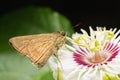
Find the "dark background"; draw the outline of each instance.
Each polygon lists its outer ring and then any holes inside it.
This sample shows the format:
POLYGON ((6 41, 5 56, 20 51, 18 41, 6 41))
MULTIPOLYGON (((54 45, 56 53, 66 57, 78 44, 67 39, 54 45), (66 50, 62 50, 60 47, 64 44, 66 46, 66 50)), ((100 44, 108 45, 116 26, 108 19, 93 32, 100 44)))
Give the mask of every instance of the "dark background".
POLYGON ((113 27, 118 27, 119 29, 120 23, 120 4, 119 0, 103 0, 105 1, 99 0, 94 1, 92 0, 28 0, 30 1, 24 0, 12 0, 14 1, 10 0, 11 1, 3 0, 5 1, 0 1, 0 14, 1 16, 11 11, 18 10, 16 9, 22 8, 28 6, 41 6, 39 7, 44 6, 49 7, 54 10, 57 11, 68 18, 71 22, 73 26, 77 25, 78 23, 79 25, 78 27, 74 27, 75 30, 78 30, 81 26, 81 28, 85 28, 89 26, 106 26, 107 28, 111 27, 115 28, 113 27))

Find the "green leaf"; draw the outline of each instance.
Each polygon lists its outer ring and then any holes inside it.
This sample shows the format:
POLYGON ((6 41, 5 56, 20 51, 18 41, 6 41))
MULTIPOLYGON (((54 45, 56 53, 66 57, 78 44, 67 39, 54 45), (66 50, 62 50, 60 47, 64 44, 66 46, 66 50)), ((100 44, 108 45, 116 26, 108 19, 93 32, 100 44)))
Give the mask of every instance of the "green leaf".
POLYGON ((8 42, 9 38, 13 37, 14 36, 24 35, 35 34, 46 33, 58 31, 62 30, 66 32, 68 35, 69 36, 73 33, 73 29, 72 28, 69 20, 64 16, 55 11, 51 10, 50 8, 42 7, 43 8, 35 7, 29 7, 25 8, 22 8, 18 10, 14 11, 11 11, 11 12, 0 17, 0 80, 54 80, 52 76, 52 72, 47 64, 40 70, 37 69, 37 67, 32 65, 29 59, 24 56, 23 56, 19 54, 11 48, 8 42))

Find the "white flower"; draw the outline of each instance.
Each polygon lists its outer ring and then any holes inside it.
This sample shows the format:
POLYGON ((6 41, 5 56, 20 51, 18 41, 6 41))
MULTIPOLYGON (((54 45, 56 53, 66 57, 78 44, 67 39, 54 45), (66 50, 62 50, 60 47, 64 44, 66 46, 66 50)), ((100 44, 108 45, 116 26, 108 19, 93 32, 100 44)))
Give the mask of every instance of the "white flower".
POLYGON ((85 30, 81 29, 82 34, 78 33, 73 34, 72 39, 68 38, 66 39, 69 40, 72 44, 72 46, 65 44, 58 52, 58 59, 52 56, 49 61, 50 66, 53 71, 53 75, 55 79, 56 80, 120 80, 120 38, 119 33, 120 35, 120 30, 116 31, 117 30, 116 28, 114 29, 106 30, 106 28, 97 27, 97 30, 93 30, 90 26, 90 36, 85 30), (58 60, 57 62, 55 61, 58 60))

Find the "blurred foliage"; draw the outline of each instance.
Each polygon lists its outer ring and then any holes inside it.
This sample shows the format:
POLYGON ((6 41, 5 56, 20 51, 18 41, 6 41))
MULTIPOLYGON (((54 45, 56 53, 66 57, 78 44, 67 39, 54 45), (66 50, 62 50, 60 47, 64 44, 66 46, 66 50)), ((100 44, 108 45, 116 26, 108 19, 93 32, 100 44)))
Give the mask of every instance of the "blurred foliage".
POLYGON ((69 20, 64 16, 55 11, 51 10, 50 8, 42 7, 43 8, 35 7, 26 7, 28 8, 23 8, 15 11, 11 11, 11 12, 6 14, 2 16, 0 16, 0 80, 53 80, 52 73, 52 72, 49 68, 47 64, 40 70, 37 69, 37 67, 32 65, 29 59, 23 56, 22 56, 15 51, 11 48, 8 42, 9 38, 13 37, 14 36, 23 35, 36 34, 52 32, 63 30, 63 31, 67 32, 67 33, 69 37, 73 32, 73 30, 69 20))

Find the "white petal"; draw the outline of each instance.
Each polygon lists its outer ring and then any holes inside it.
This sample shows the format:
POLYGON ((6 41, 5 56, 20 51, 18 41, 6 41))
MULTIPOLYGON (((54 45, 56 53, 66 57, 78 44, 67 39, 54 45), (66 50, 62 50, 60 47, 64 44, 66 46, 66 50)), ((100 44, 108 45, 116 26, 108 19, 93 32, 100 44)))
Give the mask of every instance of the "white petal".
POLYGON ((72 36, 73 39, 76 39, 80 34, 76 32, 76 34, 75 32, 72 36))
POLYGON ((117 29, 118 28, 114 28, 113 32, 115 33, 117 29))
POLYGON ((120 30, 118 30, 115 34, 111 41, 114 42, 114 41, 119 34, 120 34, 120 30))
POLYGON ((93 30, 91 27, 89 27, 90 31, 90 35, 91 39, 94 39, 94 35, 93 30))

